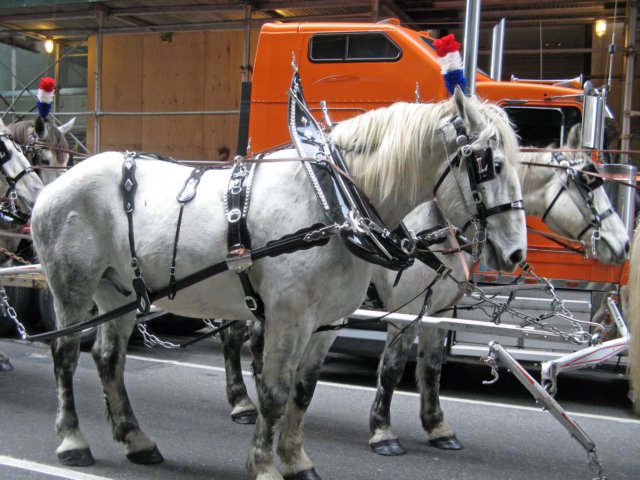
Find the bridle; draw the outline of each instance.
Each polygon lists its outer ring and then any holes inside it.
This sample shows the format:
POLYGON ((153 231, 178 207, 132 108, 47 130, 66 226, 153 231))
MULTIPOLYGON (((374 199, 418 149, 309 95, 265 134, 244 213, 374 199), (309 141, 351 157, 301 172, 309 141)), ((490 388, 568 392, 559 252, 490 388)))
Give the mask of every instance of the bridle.
POLYGON ((29 173, 35 173, 35 170, 30 166, 26 167, 15 176, 11 176, 6 170, 5 165, 13 159, 13 156, 5 144, 6 140, 11 141, 13 145, 18 151, 22 151, 18 145, 13 140, 12 136, 7 132, 0 132, 0 174, 7 184, 8 188, 4 195, 5 199, 0 205, 0 213, 3 222, 16 225, 25 225, 28 221, 28 216, 19 210, 16 204, 18 197, 16 189, 18 182, 29 173))
POLYGON ((566 179, 542 216, 542 221, 546 223, 546 218, 562 194, 568 191, 570 183, 574 184, 581 197, 591 214, 591 219, 587 218, 587 224, 574 238, 579 241, 589 230, 593 229, 591 237, 592 251, 595 256, 597 242, 602 239, 601 234, 602 221, 616 212, 611 207, 603 212, 598 212, 594 202, 594 190, 603 186, 603 179, 592 174, 597 172, 595 165, 589 163, 581 171, 575 168, 577 162, 570 162, 562 152, 554 152, 551 157, 559 166, 564 168, 566 173, 566 179))
MULTIPOLYGON (((480 184, 495 179, 497 174, 493 157, 493 152, 488 141, 485 147, 473 149, 472 145, 476 137, 467 133, 462 119, 456 115, 440 128, 443 143, 448 164, 436 183, 434 189, 434 196, 447 175, 464 160, 469 181, 472 196, 476 209, 476 213, 466 223, 462 229, 463 234, 472 224, 475 228, 475 233, 473 239, 473 257, 474 261, 478 259, 487 237, 486 232, 489 217, 512 210, 524 210, 523 199, 490 207, 486 206, 481 192, 479 188, 480 184), (457 150, 453 156, 449 155, 445 131, 447 124, 455 128, 457 150)), ((461 198, 465 198, 459 183, 454 176, 461 198)))
POLYGON ((49 163, 43 160, 42 150, 48 150, 58 155, 61 153, 65 153, 69 155, 69 162, 73 164, 73 156, 75 152, 70 149, 58 146, 50 145, 38 139, 38 135, 33 130, 29 135, 29 136, 25 145, 22 145, 24 154, 31 164, 38 170, 38 167, 52 167, 49 163))

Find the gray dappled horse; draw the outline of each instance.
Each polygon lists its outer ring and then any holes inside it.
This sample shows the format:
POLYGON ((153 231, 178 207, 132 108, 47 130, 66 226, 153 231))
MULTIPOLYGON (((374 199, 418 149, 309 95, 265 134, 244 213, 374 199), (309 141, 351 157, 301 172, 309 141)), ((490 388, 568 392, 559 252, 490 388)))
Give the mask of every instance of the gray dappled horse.
MULTIPOLYGON (((472 159, 454 160, 459 150, 452 118, 456 114, 470 141, 467 150, 492 155, 495 170, 492 178, 476 185, 487 209, 503 205, 519 204, 521 193, 514 162, 518 155, 516 137, 502 110, 457 92, 452 99, 436 104, 398 104, 367 113, 338 125, 331 137, 343 151, 348 170, 369 197, 388 227, 393 229, 416 206, 434 197, 437 179, 441 178, 437 196, 449 221, 460 226, 478 215, 465 165, 472 159)), ((274 465, 273 446, 277 421, 284 416, 277 444, 283 473, 287 479, 320 479, 303 446, 303 419, 313 393, 314 376, 329 346, 326 335, 311 335, 319 326, 333 323, 355 310, 364 299, 373 266, 352 254, 339 238, 332 238, 323 246, 254 262, 247 275, 264 302, 265 324, 263 367, 258 383, 259 413, 246 464, 251 476, 260 480, 280 480, 284 478, 274 465)), ((52 291, 59 328, 80 322, 94 301, 101 313, 131 303, 134 273, 127 216, 124 211, 121 184, 125 153, 109 152, 86 159, 44 189, 32 213, 32 240, 52 291)), ((149 158, 136 160, 135 210, 131 215, 139 268, 151 293, 167 286, 177 223, 180 207, 175 197, 194 169, 149 158)), ((326 220, 300 162, 289 152, 272 154, 265 159, 289 159, 257 164, 246 225, 256 247, 326 220)), ((126 394, 124 376, 127 341, 135 324, 135 311, 101 325, 92 352, 100 376, 115 439, 124 443, 127 458, 136 463, 156 463, 163 460, 155 442, 140 428, 126 394)), ((201 177, 198 193, 184 208, 176 266, 178 279, 201 269, 203 263, 216 264, 228 259, 228 223, 224 205, 230 178, 229 169, 207 170, 201 177)), ((69 466, 93 464, 89 443, 80 430, 72 386, 79 353, 78 333, 54 339, 51 346, 58 399, 56 430, 62 441, 57 449, 58 459, 69 466)), ((176 298, 153 301, 159 307, 182 316, 241 320, 252 318, 241 283, 229 270, 177 292, 176 298)), ((487 237, 482 259, 493 268, 513 270, 523 258, 526 250, 526 228, 523 210, 512 209, 487 217, 487 237)))
MULTIPOLYGON (((26 222, 36 199, 43 187, 43 183, 35 172, 8 128, 0 119, 0 183, 2 202, 0 212, 3 222, 12 225, 18 224, 23 226, 26 222)), ((0 352, 0 371, 7 371, 12 369, 9 359, 0 352)))
MULTIPOLYGON (((600 232, 600 239, 596 243, 596 258, 603 263, 614 264, 623 262, 629 247, 626 229, 617 214, 612 213, 612 206, 602 186, 597 183, 585 189, 588 179, 580 170, 593 171, 593 163, 584 154, 558 153, 522 153, 522 160, 539 166, 521 164, 518 168, 527 214, 541 216, 550 228, 567 238, 588 240, 596 229, 600 232), (580 189, 593 194, 594 211, 586 203, 580 189), (561 163, 572 170, 556 169, 561 163)), ((370 416, 371 437, 369 442, 374 451, 382 455, 401 455, 405 452, 391 426, 390 409, 392 396, 404 372, 406 362, 417 334, 420 333, 416 373, 416 378, 421 395, 420 418, 432 446, 444 449, 458 449, 463 447, 445 420, 439 401, 439 387, 446 330, 415 325, 406 329, 388 327, 387 343, 379 367, 378 385, 370 416)), ((424 263, 417 262, 403 273, 398 284, 394 287, 397 273, 381 267, 374 267, 372 282, 387 310, 418 315, 423 307, 425 290, 435 280, 436 272, 424 263)), ((240 348, 244 340, 245 330, 242 325, 237 325, 222 333, 227 379, 227 395, 232 408, 231 416, 237 423, 251 423, 255 415, 255 407, 247 394, 240 367, 240 348)), ((471 257, 463 252, 445 255, 438 253, 438 257, 451 271, 450 276, 439 280, 432 286, 428 314, 433 316, 450 315, 451 309, 464 295, 464 282, 471 267, 471 257)), ((444 227, 446 223, 435 203, 430 202, 419 206, 405 218, 405 225, 416 232, 444 227)), ((260 325, 255 323, 251 337, 252 350, 259 352, 260 325)), ((457 249, 456 241, 450 237, 443 245, 434 246, 435 250, 453 251, 457 249)))

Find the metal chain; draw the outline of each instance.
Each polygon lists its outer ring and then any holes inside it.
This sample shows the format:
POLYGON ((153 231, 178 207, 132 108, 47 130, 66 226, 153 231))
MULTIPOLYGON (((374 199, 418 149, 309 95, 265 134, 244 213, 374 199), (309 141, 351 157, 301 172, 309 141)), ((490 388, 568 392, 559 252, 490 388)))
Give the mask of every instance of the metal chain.
POLYGON ((21 339, 26 339, 28 335, 27 334, 25 326, 18 320, 17 314, 14 308, 9 304, 7 295, 4 288, 0 283, 0 301, 2 310, 9 319, 15 323, 17 329, 21 339))
POLYGON ((160 338, 149 332, 144 324, 138 324, 137 326, 138 330, 142 336, 144 345, 148 348, 153 348, 157 346, 168 349, 177 349, 181 348, 180 345, 170 342, 161 340, 160 338))
POLYGON ((31 262, 16 254, 15 253, 8 250, 3 247, 0 247, 0 252, 11 259, 15 260, 15 261, 24 265, 29 265, 32 263, 31 262))
POLYGON ((535 278, 546 285, 545 291, 551 295, 551 312, 535 317, 527 314, 510 306, 508 302, 500 302, 484 292, 482 288, 471 282, 467 282, 467 295, 477 294, 481 302, 485 302, 492 305, 494 309, 492 316, 494 320, 498 321, 503 313, 507 312, 523 321, 522 327, 533 325, 545 331, 555 334, 564 340, 574 344, 583 344, 590 343, 593 336, 582 328, 579 323, 594 324, 591 322, 580 321, 574 318, 572 313, 566 307, 562 298, 559 297, 555 289, 549 280, 536 274, 530 266, 526 271, 526 275, 531 276, 535 278), (573 332, 569 333, 545 321, 547 318, 560 317, 565 319, 573 325, 573 332))

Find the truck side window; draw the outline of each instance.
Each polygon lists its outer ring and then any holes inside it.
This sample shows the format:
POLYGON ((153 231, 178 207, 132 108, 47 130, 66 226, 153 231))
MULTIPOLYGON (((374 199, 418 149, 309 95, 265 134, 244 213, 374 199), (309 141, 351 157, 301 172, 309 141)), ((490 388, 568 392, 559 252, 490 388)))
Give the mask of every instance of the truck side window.
POLYGON ((348 34, 319 34, 312 37, 309 44, 309 59, 314 62, 347 62, 370 61, 394 61, 399 59, 401 55, 401 49, 388 36, 383 33, 352 33, 348 34))

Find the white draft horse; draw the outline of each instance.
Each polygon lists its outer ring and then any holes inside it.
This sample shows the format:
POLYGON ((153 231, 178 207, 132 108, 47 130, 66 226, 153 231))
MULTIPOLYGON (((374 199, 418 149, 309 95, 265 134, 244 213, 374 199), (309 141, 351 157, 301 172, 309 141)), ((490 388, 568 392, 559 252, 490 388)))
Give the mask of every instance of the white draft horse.
MULTIPOLYGON (((603 263, 618 264, 624 261, 629 245, 626 229, 618 215, 614 213, 601 218, 595 216, 612 210, 608 196, 601 185, 588 187, 586 191, 593 194, 594 210, 589 209, 580 190, 588 181, 588 177, 580 173, 582 169, 593 170, 594 164, 584 155, 565 152, 561 155, 550 153, 523 153, 518 170, 527 214, 543 217, 553 231, 570 239, 580 236, 587 241, 597 228, 601 238, 595 244, 596 258, 603 263), (568 170, 553 168, 559 166, 562 161, 568 170)), ((439 401, 439 389, 445 330, 415 325, 402 331, 401 327, 388 326, 387 342, 380 362, 377 391, 370 413, 371 445, 374 452, 383 455, 401 455, 405 452, 391 426, 390 409, 392 396, 400 381, 416 334, 420 334, 416 372, 421 398, 420 418, 432 446, 444 449, 460 449, 462 445, 446 422, 439 401)), ((436 279, 436 272, 424 263, 417 262, 403 273, 396 286, 396 272, 380 267, 374 267, 371 282, 387 310, 416 315, 423 309, 425 290, 436 279)), ((247 393, 240 366, 240 350, 246 333, 242 325, 237 325, 222 333, 227 379, 227 395, 232 408, 231 417, 238 423, 252 423, 256 410, 247 393)), ((429 307, 425 314, 435 316, 450 315, 452 306, 459 302, 464 293, 464 281, 471 266, 471 257, 464 252, 452 254, 436 254, 442 264, 452 271, 450 276, 436 281, 431 288, 429 307)), ((447 225, 435 202, 428 202, 417 207, 404 220, 407 227, 417 232, 440 229, 447 225)), ((433 247, 435 251, 454 251, 458 245, 449 237, 444 243, 433 247)), ((253 325, 253 335, 260 335, 259 325, 253 325)), ((577 144, 568 147, 578 148, 577 144)))
MULTIPOLYGON (((593 170, 593 163, 584 155, 563 154, 564 161, 573 168, 573 172, 543 166, 558 166, 552 153, 523 154, 523 160, 540 166, 521 164, 518 169, 527 214, 541 216, 552 230, 568 238, 588 240, 597 229, 601 238, 595 242, 596 258, 603 263, 618 264, 623 263, 630 247, 627 231, 618 214, 601 215, 613 208, 602 185, 589 189, 593 196, 593 211, 585 204, 578 182, 588 182, 588 177, 579 178, 581 169, 593 170)), ((400 334, 388 326, 387 342, 379 365, 377 393, 370 412, 371 436, 369 442, 373 451, 382 455, 400 455, 405 453, 391 425, 390 408, 393 393, 401 379, 409 353, 418 331, 420 335, 416 371, 416 378, 421 395, 420 416, 422 425, 428 436, 430 444, 440 449, 459 449, 463 447, 445 420, 439 401, 439 387, 446 330, 416 325, 400 334)), ((435 272, 422 263, 416 263, 403 276, 397 286, 393 289, 393 276, 381 269, 375 270, 371 279, 388 311, 403 305, 433 281, 435 272)), ((463 279, 464 267, 470 268, 470 258, 466 257, 467 265, 462 265, 458 259, 450 257, 441 259, 453 272, 451 278, 441 280, 434 285, 429 314, 436 316, 450 314, 449 308, 460 300, 464 292, 457 288, 452 279, 463 279)), ((398 310, 403 313, 418 314, 423 302, 419 299, 398 310)), ((426 228, 427 217, 408 219, 415 227, 426 228)))
MULTIPOLYGON (((469 138, 471 151, 492 151, 496 177, 478 185, 486 208, 517 203, 522 199, 514 162, 517 158, 517 140, 502 110, 457 92, 451 100, 431 105, 399 104, 367 113, 339 125, 331 136, 345 152, 345 161, 353 177, 373 203, 387 226, 394 228, 415 206, 433 198, 435 185, 442 176, 437 195, 450 222, 461 226, 478 214, 463 159, 459 166, 450 163, 459 149, 451 116, 458 115, 469 138)), ((333 323, 355 310, 363 301, 373 266, 351 254, 339 238, 332 238, 326 246, 256 261, 247 273, 264 304, 265 324, 263 367, 258 383, 260 409, 246 464, 252 477, 264 480, 283 479, 273 463, 273 443, 277 421, 284 416, 277 444, 284 476, 289 479, 320 479, 303 448, 302 421, 315 387, 312 377, 328 349, 323 335, 311 335, 319 326, 333 323)), ((101 313, 131 302, 133 274, 127 221, 120 187, 124 153, 107 152, 85 160, 44 189, 32 213, 32 237, 53 295, 59 328, 80 322, 94 301, 101 313)), ((175 197, 193 170, 173 163, 139 158, 136 168, 137 187, 133 223, 138 262, 149 290, 156 291, 167 286, 179 207, 175 197)), ((254 245, 259 246, 325 220, 300 161, 294 160, 258 164, 246 224, 254 245)), ((134 311, 100 326, 92 354, 100 376, 115 439, 124 443, 128 459, 143 464, 163 461, 154 441, 140 429, 127 396, 123 380, 126 346, 136 320, 134 311)), ((216 264, 226 260, 228 224, 223 207, 230 176, 229 170, 209 170, 202 176, 197 195, 184 208, 176 266, 178 279, 202 268, 203 264, 216 264)), ((87 465, 93 462, 88 442, 80 430, 71 386, 79 354, 79 334, 54 339, 51 345, 59 405, 55 427, 62 441, 56 451, 61 462, 70 465, 87 465)), ((159 307, 183 316, 243 320, 254 317, 244 302, 245 294, 235 273, 224 272, 178 292, 173 300, 165 299, 153 302, 159 307)), ((526 229, 523 210, 513 209, 490 216, 483 251, 485 262, 492 267, 512 271, 526 253, 526 229)))

